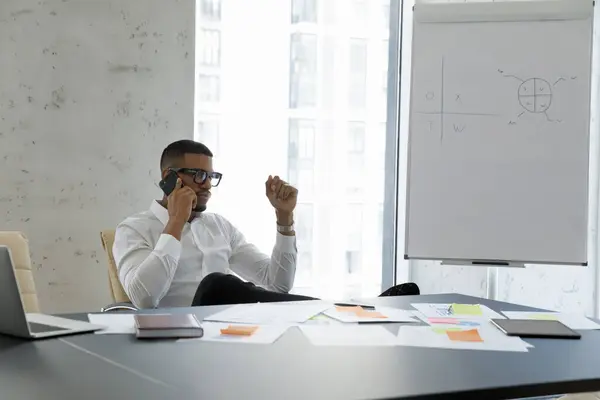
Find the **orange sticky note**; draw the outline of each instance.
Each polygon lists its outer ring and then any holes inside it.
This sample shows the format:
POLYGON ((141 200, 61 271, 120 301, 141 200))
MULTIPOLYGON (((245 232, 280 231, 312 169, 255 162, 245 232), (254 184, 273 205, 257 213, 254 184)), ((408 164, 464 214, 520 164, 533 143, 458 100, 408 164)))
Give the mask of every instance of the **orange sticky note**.
POLYGON ((375 311, 373 311, 365 310, 361 308, 360 311, 356 311, 355 313, 358 317, 365 318, 386 318, 388 317, 379 312, 375 311))
POLYGON ((454 341, 471 342, 484 342, 479 333, 477 329, 470 329, 472 330, 450 331, 452 330, 445 331, 450 340, 454 341))
POLYGON ((362 307, 358 306, 336 306, 336 311, 341 312, 350 312, 357 313, 361 311, 364 311, 362 307))
POLYGON ((228 327, 220 330, 221 334, 226 335, 250 336, 255 333, 255 332, 258 328, 258 326, 239 326, 229 325, 228 327))

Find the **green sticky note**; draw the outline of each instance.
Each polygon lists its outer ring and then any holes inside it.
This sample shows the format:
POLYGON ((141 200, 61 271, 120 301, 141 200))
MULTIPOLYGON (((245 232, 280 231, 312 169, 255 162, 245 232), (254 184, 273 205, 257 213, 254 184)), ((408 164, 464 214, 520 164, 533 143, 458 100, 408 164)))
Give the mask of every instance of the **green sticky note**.
POLYGON ((557 315, 549 314, 532 314, 530 315, 531 319, 542 320, 557 320, 559 319, 557 315))
POLYGON ((441 334, 446 334, 446 332, 451 331, 460 331, 463 329, 459 328, 455 328, 445 327, 447 328, 441 327, 435 327, 431 329, 436 333, 441 334))
POLYGON ((451 308, 454 315, 465 315, 482 316, 483 314, 480 305, 476 304, 452 304, 451 308))

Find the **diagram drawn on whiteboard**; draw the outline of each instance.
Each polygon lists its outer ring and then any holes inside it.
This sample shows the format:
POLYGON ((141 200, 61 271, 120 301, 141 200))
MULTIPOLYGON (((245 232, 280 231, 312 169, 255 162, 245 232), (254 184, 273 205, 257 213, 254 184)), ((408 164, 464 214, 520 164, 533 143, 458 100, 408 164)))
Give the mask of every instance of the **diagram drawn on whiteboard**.
MULTIPOLYGON (((451 128, 453 132, 458 133, 467 132, 468 128, 469 118, 476 117, 490 117, 497 116, 497 114, 476 112, 471 110, 463 110, 462 93, 448 90, 446 79, 446 70, 445 57, 442 57, 440 67, 440 81, 439 90, 431 90, 424 93, 424 97, 427 103, 431 104, 434 110, 430 111, 416 111, 417 114, 422 114, 432 116, 439 117, 440 121, 439 126, 440 142, 443 142, 445 133, 447 129, 446 125, 448 117, 454 117, 451 128)), ((434 129, 435 120, 431 119, 428 122, 430 132, 434 129)))
MULTIPOLYGON (((507 78, 511 78, 520 82, 517 91, 517 98, 520 105, 524 110, 516 116, 519 118, 527 113, 534 114, 543 114, 548 122, 561 123, 562 119, 554 119, 550 117, 549 113, 552 103, 554 94, 553 88, 568 79, 561 77, 555 80, 552 84, 547 80, 543 78, 537 77, 522 78, 515 75, 505 73, 499 69, 498 72, 507 78)), ((513 125, 517 123, 510 120, 509 124, 513 125)), ((578 77, 570 77, 571 81, 578 77)))

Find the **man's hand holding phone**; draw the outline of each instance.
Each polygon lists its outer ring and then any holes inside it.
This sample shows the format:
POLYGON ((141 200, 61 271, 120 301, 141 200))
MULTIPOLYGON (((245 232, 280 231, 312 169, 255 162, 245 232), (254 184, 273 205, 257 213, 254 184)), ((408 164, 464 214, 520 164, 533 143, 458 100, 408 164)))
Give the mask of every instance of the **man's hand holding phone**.
POLYGON ((184 226, 191 216, 192 210, 196 207, 197 199, 196 193, 189 187, 182 185, 182 181, 178 178, 174 189, 167 198, 167 206, 169 218, 169 221, 163 233, 170 234, 178 240, 181 240, 181 234, 184 226))

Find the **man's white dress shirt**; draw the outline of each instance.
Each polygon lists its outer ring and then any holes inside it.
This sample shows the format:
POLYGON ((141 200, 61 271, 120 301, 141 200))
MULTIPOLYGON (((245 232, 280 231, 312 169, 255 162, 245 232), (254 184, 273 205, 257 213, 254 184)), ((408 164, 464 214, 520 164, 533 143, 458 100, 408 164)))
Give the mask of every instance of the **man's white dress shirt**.
POLYGON ((190 306, 199 283, 207 275, 214 272, 228 273, 232 271, 244 279, 269 290, 280 292, 287 292, 291 290, 295 276, 297 252, 295 236, 286 236, 276 232, 276 242, 271 256, 264 254, 255 246, 247 242, 244 237, 230 222, 220 215, 209 213, 201 213, 184 227, 180 241, 163 232, 168 221, 168 211, 155 200, 149 210, 130 217, 117 226, 113 251, 117 266, 119 279, 126 293, 134 305, 139 308, 190 306))

